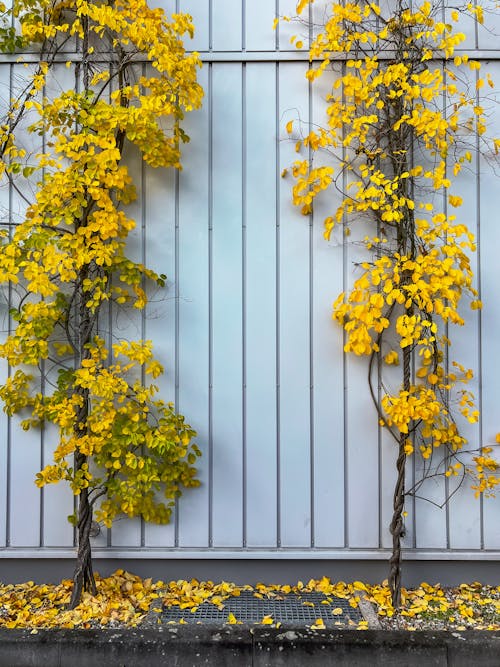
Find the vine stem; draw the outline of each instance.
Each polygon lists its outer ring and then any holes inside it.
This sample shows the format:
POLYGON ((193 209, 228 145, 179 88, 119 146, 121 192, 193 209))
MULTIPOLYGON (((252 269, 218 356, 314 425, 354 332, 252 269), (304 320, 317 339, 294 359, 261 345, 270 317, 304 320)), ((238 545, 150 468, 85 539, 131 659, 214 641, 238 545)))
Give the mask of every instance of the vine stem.
MULTIPOLYGON (((405 445, 407 434, 401 433, 399 439, 399 447, 397 463, 397 478, 394 492, 393 503, 393 514, 390 526, 390 531, 392 535, 392 554, 390 560, 389 585, 391 593, 392 604, 395 609, 399 609, 401 602, 401 540, 404 535, 404 527, 403 516, 405 496, 405 474, 406 458, 405 445)), ((411 348, 407 347, 403 349, 403 387, 404 391, 409 391, 410 387, 411 371, 411 348)))
POLYGON ((70 609, 74 609, 79 604, 81 597, 83 591, 90 591, 93 595, 97 595, 97 589, 93 572, 90 539, 90 533, 92 525, 92 506, 89 500, 88 488, 81 490, 79 497, 78 514, 78 545, 77 560, 75 570, 73 577, 73 589, 70 604, 70 609))

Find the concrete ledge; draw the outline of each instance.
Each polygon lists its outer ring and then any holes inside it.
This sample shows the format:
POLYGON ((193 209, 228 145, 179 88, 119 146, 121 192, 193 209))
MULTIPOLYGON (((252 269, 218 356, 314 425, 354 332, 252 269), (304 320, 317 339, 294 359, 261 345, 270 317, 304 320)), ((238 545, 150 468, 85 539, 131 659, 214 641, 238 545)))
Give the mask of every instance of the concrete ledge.
POLYGON ((34 634, 27 630, 0 630, 0 667, 158 667, 162 666, 193 667, 204 665, 219 667, 304 667, 324 667, 328 665, 356 667, 430 667, 499 667, 500 633, 475 631, 460 632, 404 632, 333 630, 314 631, 301 627, 271 628, 260 626, 189 626, 177 625, 145 630, 41 630, 34 634))

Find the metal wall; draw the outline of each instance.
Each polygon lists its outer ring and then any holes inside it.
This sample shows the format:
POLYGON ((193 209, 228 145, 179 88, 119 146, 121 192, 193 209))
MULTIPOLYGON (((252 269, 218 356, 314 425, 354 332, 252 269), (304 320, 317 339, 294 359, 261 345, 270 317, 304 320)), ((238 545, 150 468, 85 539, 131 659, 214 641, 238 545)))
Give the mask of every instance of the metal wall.
MULTIPOLYGON (((323 240, 322 219, 337 206, 333 195, 320 200, 311 219, 301 216, 291 205, 291 180, 280 175, 296 158, 294 133, 290 139, 284 129, 288 120, 322 123, 326 77, 312 91, 305 79, 307 56, 290 49, 289 36, 298 29, 288 24, 273 32, 274 15, 293 13, 295 0, 185 0, 176 7, 193 14, 197 32, 192 49, 200 50, 205 64, 199 76, 206 93, 203 108, 186 117, 185 127, 192 140, 185 148, 181 174, 135 167, 139 194, 131 251, 170 279, 166 291, 153 294, 143 321, 132 319, 128 313, 111 316, 108 325, 117 336, 151 338, 167 371, 160 383, 162 395, 172 400, 199 433, 201 488, 187 491, 177 504, 174 521, 168 526, 147 525, 138 520, 120 520, 94 540, 96 556, 139 558, 289 557, 350 559, 387 557, 396 447, 379 429, 367 386, 367 361, 343 355, 343 332, 331 319, 331 302, 355 280, 361 251, 355 240, 366 235, 360 227, 345 244, 338 233, 328 243, 323 240)), ((498 332, 500 328, 498 240, 499 180, 485 159, 475 160, 454 188, 466 201, 457 214, 478 234, 479 248, 473 262, 484 305, 482 313, 467 312, 467 327, 450 331, 455 358, 478 371, 473 387, 483 414, 480 424, 464 426, 473 444, 490 442, 500 430, 498 332)), ((0 557, 65 557, 74 554, 74 532, 64 519, 72 510, 72 493, 61 485, 38 490, 33 483, 35 473, 50 459, 55 433, 24 432, 2 413, 0 417, 0 557)), ((446 507, 439 507, 454 482, 428 482, 407 508, 407 555, 416 558, 500 558, 500 499, 476 500, 469 489, 461 488, 446 507)), ((465 25, 471 36, 468 44, 500 84, 497 40, 492 33, 465 25)), ((23 67, 4 57, 0 64, 1 97, 7 96, 23 67)), ((490 98, 492 134, 500 135, 500 118, 490 98)), ((20 207, 12 192, 3 194, 3 206, 20 207)))

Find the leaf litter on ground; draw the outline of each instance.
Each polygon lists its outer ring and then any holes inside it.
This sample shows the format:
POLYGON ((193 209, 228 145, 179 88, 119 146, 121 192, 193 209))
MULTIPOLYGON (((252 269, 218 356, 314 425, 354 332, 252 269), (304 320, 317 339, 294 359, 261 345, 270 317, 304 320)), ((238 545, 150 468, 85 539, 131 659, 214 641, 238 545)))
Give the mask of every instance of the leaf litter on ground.
MULTIPOLYGON (((256 598, 280 601, 292 594, 299 596, 312 592, 324 594, 323 604, 331 606, 332 627, 339 626, 338 598, 346 600, 356 609, 361 595, 372 604, 382 629, 399 629, 411 631, 427 629, 462 630, 470 629, 487 630, 500 630, 500 587, 483 585, 478 582, 451 587, 422 583, 418 588, 402 589, 402 607, 398 612, 392 608, 390 591, 386 582, 380 585, 371 585, 358 581, 350 583, 332 581, 327 577, 293 585, 272 584, 238 585, 228 582, 199 581, 195 579, 164 582, 140 577, 122 570, 118 570, 108 578, 96 575, 97 595, 83 594, 81 603, 73 610, 68 609, 72 587, 72 580, 64 580, 57 584, 37 584, 32 581, 16 584, 0 584, 0 628, 29 628, 34 632, 43 628, 76 628, 80 629, 134 627, 151 622, 150 608, 156 605, 156 612, 161 612, 162 605, 177 607, 195 612, 201 604, 213 604, 220 610, 224 609, 226 600, 240 595, 242 591, 251 591, 256 598)), ((368 628, 367 620, 357 622, 349 621, 349 627, 364 630, 368 628)), ((261 619, 260 624, 279 627, 270 614, 261 619)), ((242 622, 232 613, 228 613, 227 624, 238 624, 242 622)), ((313 630, 325 628, 324 620, 319 619, 309 627, 313 630)), ((161 623, 159 613, 155 622, 161 623)))

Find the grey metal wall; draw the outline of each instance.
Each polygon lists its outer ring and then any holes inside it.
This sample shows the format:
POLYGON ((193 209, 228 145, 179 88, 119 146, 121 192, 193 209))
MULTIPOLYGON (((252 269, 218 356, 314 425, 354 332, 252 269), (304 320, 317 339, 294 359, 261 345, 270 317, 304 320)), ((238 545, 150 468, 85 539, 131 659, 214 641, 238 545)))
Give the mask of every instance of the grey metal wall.
MULTIPOLYGON (((196 429, 203 454, 199 467, 202 486, 185 494, 178 503, 174 521, 168 526, 145 525, 139 520, 121 520, 95 539, 95 555, 107 557, 184 558, 302 556, 306 558, 385 558, 391 540, 388 532, 394 479, 395 447, 381 431, 367 390, 367 361, 343 355, 342 331, 331 321, 331 302, 356 279, 355 262, 361 257, 355 231, 347 244, 335 234, 328 243, 323 240, 322 220, 335 206, 334 198, 322 198, 311 219, 300 216, 291 203, 291 181, 280 174, 296 159, 295 140, 285 133, 286 121, 323 122, 325 79, 313 91, 304 79, 308 58, 289 47, 289 35, 298 30, 288 24, 274 32, 271 25, 276 14, 294 13, 295 0, 187 0, 166 6, 192 12, 197 30, 193 48, 201 52, 205 64, 199 77, 206 93, 203 109, 188 115, 185 125, 192 142, 185 147, 182 174, 135 167, 140 199, 134 210, 138 224, 131 243, 132 252, 169 277, 167 292, 154 294, 142 322, 124 314, 109 319, 116 335, 151 338, 167 372, 160 384, 163 395, 173 401, 196 429)), ((473 261, 484 304, 482 313, 467 313, 468 327, 450 332, 455 357, 479 371, 473 386, 483 414, 480 424, 464 426, 474 444, 491 441, 500 429, 498 335, 500 329, 498 196, 498 178, 485 160, 475 160, 456 187, 466 202, 458 214, 478 234, 479 250, 473 261)), ((73 529, 64 521, 72 506, 72 495, 63 485, 39 490, 32 484, 36 472, 50 460, 54 433, 25 433, 2 413, 0 419, 0 557, 62 557, 74 554, 73 529)), ((420 493, 427 498, 408 501, 406 554, 419 558, 500 558, 500 499, 476 500, 467 488, 460 489, 445 508, 438 507, 452 487, 428 481, 420 493)), ((469 44, 500 85, 497 37, 471 27, 469 44)), ((1 95, 7 94, 23 67, 5 57, 0 64, 1 95)), ((498 110, 491 111, 492 134, 500 135, 498 110)), ((2 203, 17 211, 13 192, 2 203)))

